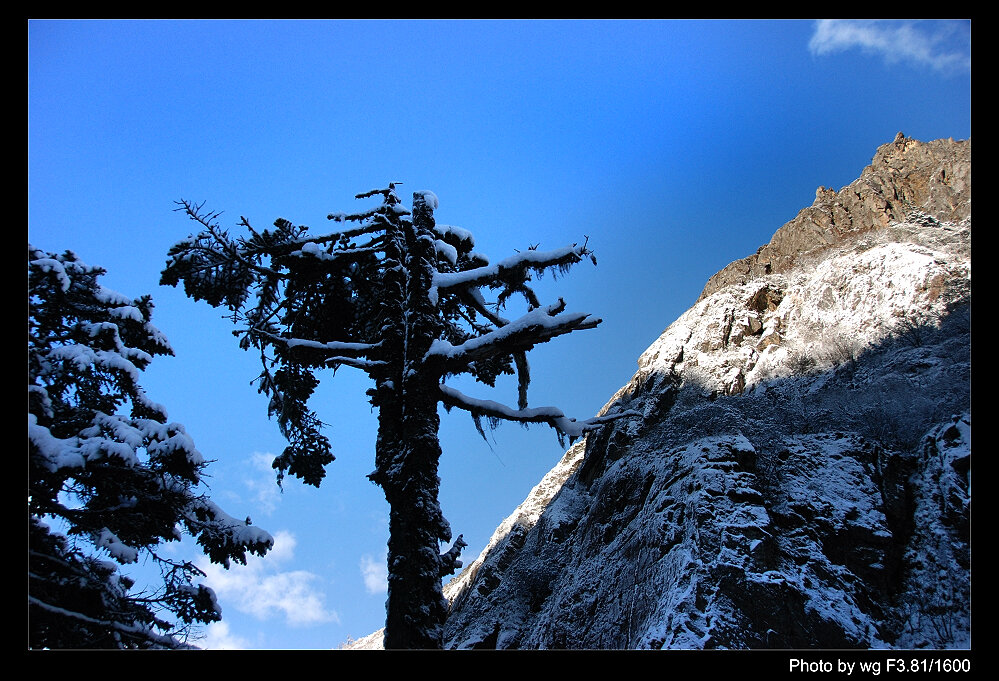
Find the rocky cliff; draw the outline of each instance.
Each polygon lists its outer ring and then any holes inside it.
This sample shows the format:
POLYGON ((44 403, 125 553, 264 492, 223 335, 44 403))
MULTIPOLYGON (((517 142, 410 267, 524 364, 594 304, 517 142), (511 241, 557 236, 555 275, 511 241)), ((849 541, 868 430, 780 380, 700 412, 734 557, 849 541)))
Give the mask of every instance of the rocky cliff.
POLYGON ((880 148, 858 180, 837 192, 820 187, 814 204, 778 230, 769 244, 711 277, 699 300, 639 357, 637 374, 608 403, 640 412, 575 445, 500 527, 483 553, 445 588, 452 605, 446 631, 449 648, 778 648, 967 647, 970 643, 970 325, 971 141, 918 142, 902 135, 880 148))
POLYGON ((879 148, 870 165, 864 168, 859 178, 839 192, 819 185, 813 205, 801 210, 797 216, 777 230, 769 243, 761 247, 754 255, 735 261, 709 279, 699 300, 731 284, 742 283, 762 275, 790 270, 802 255, 820 251, 869 230, 883 228, 895 222, 904 222, 914 209, 919 209, 941 221, 958 222, 970 217, 971 197, 971 141, 938 140, 926 143, 907 138, 900 131, 894 141, 879 148))

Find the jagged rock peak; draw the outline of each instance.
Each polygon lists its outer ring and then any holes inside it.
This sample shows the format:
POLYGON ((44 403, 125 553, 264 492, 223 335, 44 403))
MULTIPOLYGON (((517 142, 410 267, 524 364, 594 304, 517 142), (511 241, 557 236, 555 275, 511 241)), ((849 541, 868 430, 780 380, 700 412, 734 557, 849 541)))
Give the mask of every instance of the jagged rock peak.
POLYGON ((819 185, 813 204, 801 210, 796 217, 778 229, 769 242, 752 255, 731 263, 709 279, 698 300, 730 284, 745 283, 762 275, 788 271, 801 255, 835 245, 849 235, 860 231, 885 227, 894 222, 904 221, 913 211, 920 211, 942 222, 960 222, 971 215, 971 140, 941 139, 923 143, 899 132, 893 141, 879 147, 870 165, 864 168, 859 178, 838 192, 819 185))

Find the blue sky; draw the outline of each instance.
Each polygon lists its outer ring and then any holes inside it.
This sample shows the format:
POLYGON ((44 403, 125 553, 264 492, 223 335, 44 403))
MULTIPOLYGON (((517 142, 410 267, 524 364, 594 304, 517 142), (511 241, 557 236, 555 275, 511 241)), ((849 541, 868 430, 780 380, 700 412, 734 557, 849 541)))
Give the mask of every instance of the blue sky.
MULTIPOLYGON (((811 203, 819 184, 837 189, 851 182, 898 130, 921 140, 971 137, 970 22, 658 21, 32 21, 28 22, 28 239, 37 249, 75 251, 84 262, 108 269, 103 285, 130 296, 153 295, 155 323, 169 338, 177 356, 153 361, 143 385, 185 427, 209 460, 213 498, 235 516, 247 515, 278 538, 273 554, 227 572, 210 571, 208 583, 219 593, 225 620, 205 630, 207 647, 330 648, 382 625, 387 508, 380 490, 364 478, 372 468, 375 420, 365 399, 363 377, 346 369, 325 378, 314 405, 328 426, 337 458, 320 490, 289 480, 280 494, 268 463, 285 445, 250 381, 259 371, 253 355, 239 351, 220 312, 157 283, 168 249, 194 226, 173 210, 176 199, 203 201, 233 227, 241 215, 260 228, 280 217, 324 231, 327 213, 361 208, 356 193, 401 181, 401 196, 429 188, 440 198, 437 220, 473 231, 478 249, 496 261, 534 244, 553 249, 588 237, 600 264, 583 264, 540 290, 605 320, 600 327, 554 340, 532 352, 532 406, 557 405, 572 416, 590 417, 632 376, 638 355, 695 300, 709 275, 766 243, 777 228, 811 203)), ((551 430, 503 425, 484 443, 466 414, 455 412, 442 417, 441 503, 455 533, 464 533, 470 563, 498 525, 563 454, 551 430)), ((496 390, 467 388, 476 397, 516 403, 516 387, 502 382, 496 390)))

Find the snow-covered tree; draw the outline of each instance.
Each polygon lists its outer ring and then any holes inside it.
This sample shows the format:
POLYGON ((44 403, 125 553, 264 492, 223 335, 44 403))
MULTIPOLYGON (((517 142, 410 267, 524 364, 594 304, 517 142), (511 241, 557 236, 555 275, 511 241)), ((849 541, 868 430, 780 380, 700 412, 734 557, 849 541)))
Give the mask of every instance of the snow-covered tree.
POLYGON ((474 250, 474 239, 467 230, 435 224, 436 197, 430 192, 415 192, 411 211, 402 205, 392 185, 360 194, 355 198, 382 197, 378 206, 358 213, 329 215, 344 228, 320 236, 280 218, 271 230, 257 231, 242 217, 242 236, 233 237, 218 224, 218 215, 183 200, 178 208, 199 224, 199 233, 172 247, 161 283, 184 286, 187 295, 230 310, 242 348, 259 350, 263 366, 258 384, 290 445, 273 462, 280 478, 288 472, 317 487, 334 457, 318 416, 307 404, 322 370, 347 366, 367 372, 374 384, 367 394, 379 413, 374 470, 368 477, 383 489, 390 508, 387 616, 384 641, 387 648, 440 648, 447 607, 440 579, 460 567, 461 535, 444 554, 439 551, 453 536, 438 503, 439 477, 438 404, 470 412, 481 432, 481 419, 549 424, 562 437, 575 438, 621 415, 614 413, 577 422, 553 407, 528 408, 529 371, 525 353, 539 344, 576 330, 594 328, 600 321, 584 313, 567 313, 564 301, 543 306, 530 286, 532 275, 566 269, 592 255, 585 243, 545 252, 530 249, 493 264, 474 250), (444 382, 462 373, 492 387, 500 374, 518 375, 518 408, 467 396, 444 382), (511 296, 523 296, 528 311, 512 321, 500 316, 511 296), (492 291, 496 299, 488 303, 484 292, 492 291))
POLYGON ((165 409, 148 398, 139 383, 139 374, 155 356, 173 354, 165 337, 150 322, 153 305, 148 296, 132 300, 98 284, 104 269, 83 265, 71 251, 57 256, 28 246, 28 255, 29 629, 29 646, 35 648, 185 648, 192 625, 220 620, 221 612, 211 589, 199 582, 204 574, 190 562, 170 558, 160 550, 161 545, 191 534, 211 560, 228 566, 230 559, 245 564, 247 551, 262 555, 274 544, 269 533, 226 514, 206 496, 199 480, 206 463, 181 424, 168 422, 165 409), (163 582, 136 592, 136 582, 119 569, 142 560, 159 568, 163 582))

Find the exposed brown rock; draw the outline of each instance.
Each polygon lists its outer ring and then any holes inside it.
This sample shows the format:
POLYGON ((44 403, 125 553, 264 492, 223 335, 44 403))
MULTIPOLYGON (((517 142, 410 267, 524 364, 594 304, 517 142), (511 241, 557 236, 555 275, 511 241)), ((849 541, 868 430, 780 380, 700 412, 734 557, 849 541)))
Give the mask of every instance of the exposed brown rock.
POLYGON ((847 234, 885 227, 890 223, 903 221, 912 211, 921 211, 940 221, 959 222, 971 214, 971 140, 944 139, 927 142, 907 138, 900 131, 894 141, 879 147, 870 165, 865 168, 857 180, 837 192, 822 186, 817 189, 814 203, 777 230, 769 243, 761 247, 755 254, 731 263, 709 279, 698 300, 728 285, 745 283, 759 276, 789 270, 799 257, 840 243, 847 234))

